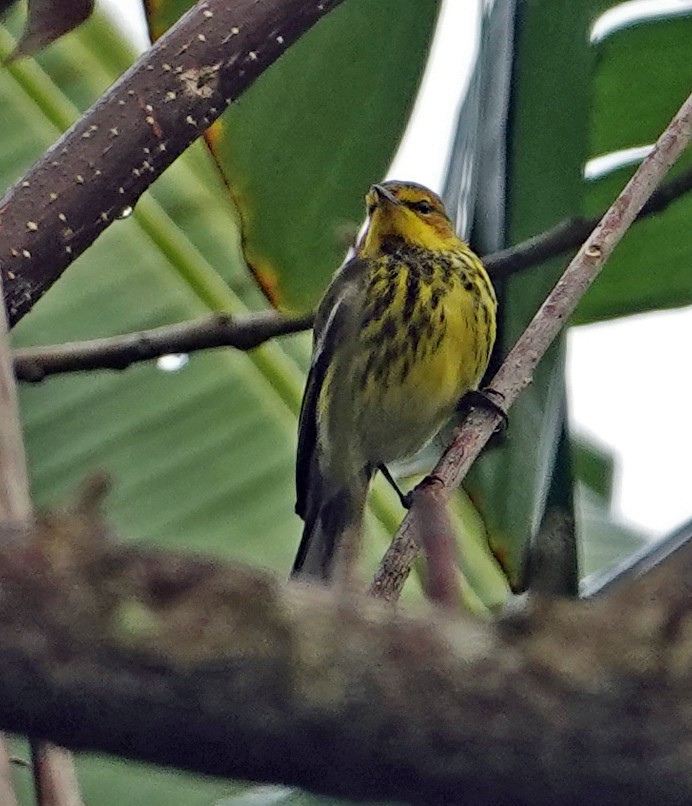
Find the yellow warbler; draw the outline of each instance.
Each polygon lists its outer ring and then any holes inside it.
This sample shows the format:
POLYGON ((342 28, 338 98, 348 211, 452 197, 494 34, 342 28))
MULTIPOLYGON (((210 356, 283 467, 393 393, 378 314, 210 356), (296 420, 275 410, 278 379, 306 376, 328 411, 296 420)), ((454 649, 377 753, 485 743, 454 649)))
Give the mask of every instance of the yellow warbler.
POLYGON ((373 474, 390 462, 412 455, 428 442, 452 414, 463 395, 476 389, 486 370, 496 334, 496 295, 480 259, 457 237, 440 198, 429 189, 411 182, 390 181, 372 186, 366 198, 369 221, 353 257, 338 270, 320 305, 315 320, 312 362, 301 408, 296 472, 297 499, 296 510, 306 523, 292 573, 327 580, 332 576, 339 553, 349 535, 360 535, 367 492, 373 474))

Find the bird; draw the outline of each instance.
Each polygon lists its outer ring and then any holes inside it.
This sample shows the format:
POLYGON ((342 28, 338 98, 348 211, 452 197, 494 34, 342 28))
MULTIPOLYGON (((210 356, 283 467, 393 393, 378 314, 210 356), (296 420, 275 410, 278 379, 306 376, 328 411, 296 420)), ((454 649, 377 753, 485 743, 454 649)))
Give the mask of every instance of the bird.
POLYGON ((476 391, 486 371, 495 340, 497 301, 491 280, 478 256, 459 238, 439 196, 419 183, 389 180, 371 186, 366 196, 367 224, 350 258, 337 270, 316 311, 311 362, 300 411, 296 468, 296 513, 305 521, 291 576, 331 584, 347 543, 361 532, 368 490, 377 469, 393 482, 386 465, 413 455, 429 442, 452 415, 464 394, 476 391))

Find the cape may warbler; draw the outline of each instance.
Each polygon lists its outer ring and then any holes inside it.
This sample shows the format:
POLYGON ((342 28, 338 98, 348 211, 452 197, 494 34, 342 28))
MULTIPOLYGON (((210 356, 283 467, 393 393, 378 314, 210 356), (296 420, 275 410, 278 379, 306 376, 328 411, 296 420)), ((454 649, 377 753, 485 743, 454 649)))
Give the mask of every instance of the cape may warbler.
POLYGON ((366 198, 369 222, 353 256, 336 274, 316 313, 312 362, 301 408, 296 472, 297 494, 296 510, 306 523, 292 573, 327 579, 333 574, 336 555, 349 530, 360 532, 368 487, 374 472, 388 463, 412 455, 427 443, 451 415, 463 395, 477 387, 487 367, 496 332, 496 296, 480 259, 457 237, 439 196, 419 184, 390 181, 372 186, 366 198))

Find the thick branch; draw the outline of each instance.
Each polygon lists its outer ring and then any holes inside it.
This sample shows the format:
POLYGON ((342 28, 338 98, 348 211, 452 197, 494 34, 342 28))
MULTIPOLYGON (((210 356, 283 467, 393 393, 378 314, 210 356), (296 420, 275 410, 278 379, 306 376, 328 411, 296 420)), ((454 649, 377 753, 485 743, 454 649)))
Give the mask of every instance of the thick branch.
POLYGON ((21 318, 63 272, 127 206, 133 206, 147 187, 303 33, 342 0, 234 0, 200 0, 64 135, 14 187, 0 203, 1 260, 7 310, 11 325, 21 318))
POLYGON ((290 317, 275 311, 264 311, 259 313, 233 317, 227 314, 216 314, 205 318, 116 337, 64 344, 52 347, 38 347, 19 349, 14 352, 14 371, 19 380, 37 382, 52 374, 99 369, 124 369, 136 362, 149 360, 171 353, 188 353, 198 350, 224 346, 230 346, 244 350, 253 349, 271 338, 301 331, 312 326, 312 315, 290 317))
MULTIPOLYGON (((587 239, 537 313, 508 355, 490 384, 509 409, 523 389, 531 383, 534 369, 571 315, 581 299, 600 272, 606 260, 652 194, 655 188, 692 139, 692 95, 690 95, 621 193, 587 239)), ((488 408, 473 410, 448 446, 431 475, 442 482, 438 489, 438 496, 445 500, 461 482, 501 420, 499 413, 488 408)), ((376 574, 371 590, 372 595, 388 599, 397 599, 418 551, 414 525, 416 515, 411 509, 402 523, 376 574)))
POLYGON ((299 785, 332 795, 433 804, 465 801, 477 804, 635 804, 692 803, 692 550, 599 602, 541 602, 529 613, 495 625, 430 609, 417 618, 371 600, 347 601, 322 586, 280 585, 273 577, 183 555, 147 552, 109 542, 100 523, 80 513, 54 519, 32 533, 0 540, 0 728, 39 735, 78 749, 98 750, 218 775, 299 785))

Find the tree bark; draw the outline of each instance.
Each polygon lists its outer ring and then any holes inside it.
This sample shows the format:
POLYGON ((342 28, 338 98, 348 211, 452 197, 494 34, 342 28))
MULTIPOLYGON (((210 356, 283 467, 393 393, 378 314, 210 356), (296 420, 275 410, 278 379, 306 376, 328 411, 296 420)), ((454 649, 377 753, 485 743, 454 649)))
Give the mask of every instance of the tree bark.
POLYGON ((283 585, 272 576, 184 555, 148 552, 114 543, 93 514, 79 512, 51 519, 18 539, 7 533, 0 542, 0 728, 40 736, 75 749, 97 750, 216 775, 303 786, 318 792, 357 799, 391 799, 414 803, 533 804, 687 804, 692 802, 692 547, 645 577, 594 603, 536 600, 526 612, 490 624, 430 607, 413 616, 371 599, 344 599, 320 586, 283 585))

